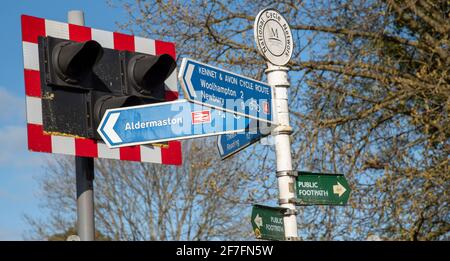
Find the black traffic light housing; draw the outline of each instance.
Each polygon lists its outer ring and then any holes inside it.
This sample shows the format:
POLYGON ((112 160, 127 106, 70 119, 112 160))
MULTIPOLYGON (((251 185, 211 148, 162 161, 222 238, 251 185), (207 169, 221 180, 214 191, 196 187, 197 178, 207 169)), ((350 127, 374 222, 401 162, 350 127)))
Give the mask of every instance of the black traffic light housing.
POLYGON ((107 109, 146 104, 165 101, 165 81, 176 67, 176 62, 170 55, 157 56, 134 52, 116 50, 102 47, 98 42, 92 40, 84 42, 77 42, 50 37, 39 37, 38 45, 41 76, 43 118, 44 132, 55 133, 97 139, 101 140, 96 130, 104 114, 107 109))
POLYGON ((46 74, 48 83, 57 86, 61 86, 79 88, 91 88, 94 86, 89 86, 92 80, 93 75, 92 74, 93 68, 103 56, 103 49, 99 43, 95 41, 87 41, 82 43, 67 41, 49 37, 44 45, 47 47, 46 54, 48 58, 47 61, 48 66, 44 66, 49 72, 46 74))
POLYGON ((139 96, 150 96, 156 99, 163 100, 165 99, 164 82, 177 66, 173 58, 169 55, 165 54, 158 56, 139 54, 128 52, 122 52, 126 70, 124 69, 127 88, 130 93, 131 94, 139 96))

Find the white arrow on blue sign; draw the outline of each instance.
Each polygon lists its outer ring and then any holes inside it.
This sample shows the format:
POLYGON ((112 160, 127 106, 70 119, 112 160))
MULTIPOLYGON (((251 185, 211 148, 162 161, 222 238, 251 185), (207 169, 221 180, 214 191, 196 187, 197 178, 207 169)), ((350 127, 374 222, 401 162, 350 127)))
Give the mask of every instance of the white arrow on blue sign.
POLYGON ((189 102, 185 100, 178 100, 176 101, 112 109, 106 111, 100 123, 97 131, 108 146, 111 148, 176 140, 239 132, 244 131, 249 124, 250 119, 230 113, 218 110, 189 102))
POLYGON ((179 81, 185 93, 185 98, 192 102, 244 116, 266 122, 275 123, 273 108, 273 89, 265 83, 221 69, 189 59, 183 58, 179 74, 179 81))
MULTIPOLYGON (((218 146, 219 154, 222 160, 223 160, 229 157, 246 148, 254 143, 258 141, 262 138, 270 134, 270 128, 259 129, 253 128, 252 129, 243 133, 236 133, 219 135, 217 142, 218 146)), ((251 123, 255 123, 253 119, 251 123)))

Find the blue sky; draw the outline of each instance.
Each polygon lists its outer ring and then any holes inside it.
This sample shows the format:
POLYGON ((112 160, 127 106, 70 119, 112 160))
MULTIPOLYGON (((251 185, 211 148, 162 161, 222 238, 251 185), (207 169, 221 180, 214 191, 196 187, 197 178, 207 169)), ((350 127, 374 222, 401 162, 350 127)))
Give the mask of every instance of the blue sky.
POLYGON ((27 230, 27 226, 23 218, 23 214, 30 214, 34 216, 41 216, 46 214, 39 207, 39 200, 38 196, 39 188, 36 179, 44 173, 45 162, 51 159, 52 154, 34 153, 28 152, 27 147, 23 69, 21 34, 20 23, 20 15, 25 14, 63 22, 67 21, 67 11, 72 10, 83 10, 85 14, 85 21, 87 26, 111 31, 119 30, 115 23, 127 20, 127 14, 123 9, 110 7, 105 0, 73 0, 69 1, 61 0, 9 0, 2 2, 2 8, 0 8, 0 31, 2 32, 1 51, 2 62, 0 64, 0 240, 21 240, 23 233, 27 230))

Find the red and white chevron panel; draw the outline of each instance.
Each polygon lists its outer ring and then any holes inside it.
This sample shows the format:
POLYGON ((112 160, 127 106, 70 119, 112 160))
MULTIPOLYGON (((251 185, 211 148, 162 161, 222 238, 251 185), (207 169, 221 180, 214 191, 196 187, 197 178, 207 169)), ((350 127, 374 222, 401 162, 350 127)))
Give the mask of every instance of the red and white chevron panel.
MULTIPOLYGON (((49 36, 76 41, 96 40, 104 47, 119 50, 125 50, 150 54, 154 55, 169 54, 175 58, 175 47, 174 43, 148 39, 120 33, 107 31, 34 17, 23 14, 21 18, 22 28, 23 54, 28 137, 28 148, 32 151, 64 154, 77 156, 103 158, 147 162, 175 165, 180 165, 182 161, 181 143, 177 141, 169 142, 168 146, 161 147, 153 146, 133 146, 114 149, 110 149, 102 142, 91 139, 65 136, 48 135, 43 130, 41 95, 41 86, 38 50, 38 36, 49 36)), ((176 100, 178 96, 177 82, 176 77, 176 69, 166 81, 166 100, 176 100)))

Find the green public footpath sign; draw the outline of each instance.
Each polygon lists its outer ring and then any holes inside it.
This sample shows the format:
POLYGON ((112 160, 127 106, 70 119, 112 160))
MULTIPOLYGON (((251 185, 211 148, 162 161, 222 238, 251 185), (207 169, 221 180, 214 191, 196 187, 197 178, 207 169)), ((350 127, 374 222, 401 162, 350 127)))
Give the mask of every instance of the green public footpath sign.
POLYGON ((297 205, 344 205, 347 203, 351 190, 343 174, 329 174, 305 172, 298 172, 295 185, 297 197, 297 205))
POLYGON ((254 204, 252 210, 251 221, 254 233, 257 239, 276 240, 285 240, 284 225, 284 220, 283 222, 284 212, 288 209, 284 208, 272 207, 254 204))

